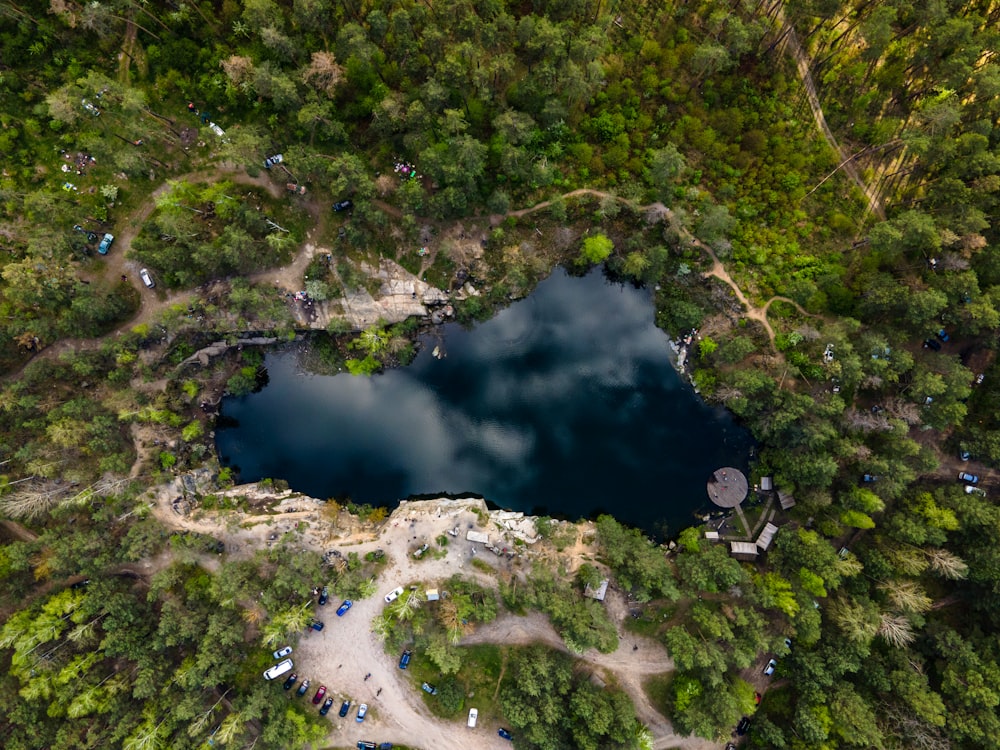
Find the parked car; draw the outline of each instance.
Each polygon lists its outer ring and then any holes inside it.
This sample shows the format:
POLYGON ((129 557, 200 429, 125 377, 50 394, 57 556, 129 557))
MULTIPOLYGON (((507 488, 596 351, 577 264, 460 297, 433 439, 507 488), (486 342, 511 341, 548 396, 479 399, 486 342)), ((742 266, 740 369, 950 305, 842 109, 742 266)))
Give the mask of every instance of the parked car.
POLYGON ((763 674, 769 676, 774 674, 777 665, 777 661, 772 658, 768 662, 763 671, 763 674))
POLYGON ((971 452, 963 449, 959 454, 960 460, 965 461, 970 460, 971 456, 971 452))
POLYGON ((337 202, 333 204, 332 209, 336 212, 347 210, 353 207, 353 202, 350 200, 343 200, 337 202))
POLYGON ((385 603, 390 603, 397 599, 404 591, 403 587, 398 587, 392 591, 384 597, 385 603))
POLYGON ((319 714, 324 716, 327 715, 334 702, 333 697, 327 697, 320 709, 319 714))
POLYGON ((345 700, 342 704, 338 713, 340 717, 346 717, 347 714, 350 708, 351 703, 350 700, 345 700))
POLYGON ((286 680, 283 685, 283 689, 288 690, 294 685, 297 680, 297 673, 292 673, 286 680))
POLYGON ((101 113, 99 109, 86 99, 85 98, 81 100, 81 102, 84 109, 95 117, 100 115, 101 113))
POLYGON ((155 287, 155 283, 152 279, 147 269, 145 268, 141 268, 139 273, 142 281, 145 286, 150 289, 155 287))
POLYGON ((414 558, 420 559, 424 553, 428 550, 430 544, 424 543, 420 548, 413 553, 414 558))
POLYGON ((748 731, 750 727, 751 723, 749 717, 743 716, 739 722, 736 728, 736 733, 741 736, 745 735, 748 731))
POLYGON ((342 616, 351 608, 353 604, 352 600, 347 599, 343 601, 336 611, 337 616, 342 616))
POLYGON ((355 747, 359 750, 377 750, 377 746, 376 743, 369 741, 358 741, 355 747))
POLYGON ((287 646, 273 652, 273 659, 281 659, 291 654, 293 650, 291 646, 287 646))
POLYGON ((266 670, 263 674, 265 680, 272 680, 290 671, 294 665, 291 659, 286 659, 266 670))
POLYGON ((725 748, 725 750, 737 750, 737 746, 733 743, 732 742, 728 742, 725 748))
POLYGON ((966 494, 976 494, 985 497, 987 493, 986 491, 973 485, 966 485, 964 489, 966 494))
POLYGON ((923 348, 927 349, 931 349, 935 351, 940 351, 942 347, 940 343, 933 339, 929 338, 923 341, 923 348))
POLYGON ((264 161, 265 168, 269 169, 274 166, 283 162, 283 155, 279 153, 266 158, 264 161))
POLYGON ((404 650, 399 661, 399 668, 404 670, 407 669, 411 659, 412 653, 410 650, 404 650))
POLYGON ((322 631, 324 627, 324 623, 320 621, 314 620, 310 623, 310 628, 315 631, 322 631))
POLYGON ((310 683, 310 679, 305 679, 300 685, 296 692, 296 697, 303 697, 308 690, 310 683))
POLYGON ((356 720, 359 723, 363 722, 365 718, 367 713, 368 707, 366 703, 362 703, 358 709, 356 720))
POLYGON ((513 738, 511 733, 507 729, 503 728, 498 728, 498 735, 502 738, 507 740, 512 741, 513 738))
POLYGON ((974 485, 979 483, 979 476, 964 472, 958 472, 958 480, 974 485))
POLYGON ((944 328, 938 330, 936 335, 942 342, 946 342, 950 341, 950 337, 944 328))
POLYGON ((478 717, 478 710, 475 708, 471 708, 468 715, 467 726, 470 728, 475 728, 478 717))
POLYGON ((108 252, 114 240, 114 235, 110 233, 105 233, 102 238, 100 244, 98 248, 98 252, 102 255, 106 255, 108 252))
POLYGON ((325 695, 327 690, 325 686, 321 685, 312 699, 312 703, 318 706, 323 699, 325 695))
POLYGON ((329 600, 329 596, 327 587, 323 587, 318 600, 318 604, 321 606, 325 606, 329 600))
POLYGON ((437 695, 437 691, 435 687, 426 682, 424 682, 421 687, 423 691, 424 691, 431 695, 437 695))
POLYGON ((879 477, 873 474, 863 474, 863 482, 868 483, 873 483, 878 481, 879 477))

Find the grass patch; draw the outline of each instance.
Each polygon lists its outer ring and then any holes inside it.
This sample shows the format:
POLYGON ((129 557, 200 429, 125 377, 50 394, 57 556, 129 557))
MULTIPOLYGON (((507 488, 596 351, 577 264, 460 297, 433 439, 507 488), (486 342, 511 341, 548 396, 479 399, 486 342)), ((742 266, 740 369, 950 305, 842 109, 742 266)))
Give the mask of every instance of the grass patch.
POLYGON ((639 618, 629 617, 625 622, 625 627, 628 632, 651 638, 656 638, 661 634, 665 626, 676 613, 677 607, 675 603, 656 605, 646 605, 641 608, 639 618))
POLYGON ((674 673, 669 672, 648 676, 642 683, 643 690, 651 704, 658 710, 665 712, 670 702, 672 682, 674 673))
POLYGON ((471 562, 471 565, 478 570, 490 574, 496 574, 496 569, 484 560, 478 557, 474 557, 471 562))

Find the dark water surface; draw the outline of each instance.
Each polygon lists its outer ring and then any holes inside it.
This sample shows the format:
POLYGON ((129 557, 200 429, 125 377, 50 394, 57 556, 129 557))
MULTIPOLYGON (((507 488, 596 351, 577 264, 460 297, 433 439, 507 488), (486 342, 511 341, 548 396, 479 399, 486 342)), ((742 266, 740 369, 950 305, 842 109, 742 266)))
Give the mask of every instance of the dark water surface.
POLYGON ((296 490, 321 498, 350 496, 355 502, 394 506, 397 500, 418 494, 475 493, 504 508, 580 518, 603 510, 630 524, 660 533, 665 522, 673 534, 691 523, 692 512, 707 506, 705 479, 718 466, 746 467, 751 438, 724 410, 707 407, 670 366, 668 336, 654 326, 650 292, 608 282, 597 270, 579 279, 558 268, 534 293, 469 331, 451 323, 439 329, 440 337, 429 338, 412 365, 373 377, 317 376, 300 371, 294 353, 271 354, 265 359, 270 382, 259 394, 223 400, 222 414, 239 425, 217 430, 217 448, 224 464, 239 468, 241 482, 282 477, 296 490), (435 360, 431 350, 440 342, 448 357, 435 360))

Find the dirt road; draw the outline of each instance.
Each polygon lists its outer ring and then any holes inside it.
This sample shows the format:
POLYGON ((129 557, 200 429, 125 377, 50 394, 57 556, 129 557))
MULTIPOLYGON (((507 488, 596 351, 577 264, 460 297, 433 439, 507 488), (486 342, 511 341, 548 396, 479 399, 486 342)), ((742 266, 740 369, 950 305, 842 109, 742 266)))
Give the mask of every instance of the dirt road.
MULTIPOLYGON (((494 588, 496 577, 471 566, 473 546, 480 557, 504 570, 513 564, 505 558, 497 558, 463 537, 468 530, 484 531, 499 544, 500 528, 493 520, 480 524, 484 504, 475 500, 415 501, 401 505, 379 529, 337 530, 323 517, 315 500, 285 493, 278 508, 286 512, 243 517, 235 524, 232 512, 194 518, 176 513, 170 503, 177 490, 164 488, 157 492, 153 512, 167 526, 209 534, 224 541, 231 554, 246 555, 284 533, 294 533, 299 522, 306 521, 309 528, 297 538, 296 544, 319 551, 335 550, 365 554, 380 548, 388 559, 375 597, 357 601, 343 617, 336 616, 338 599, 316 609, 316 617, 325 623, 324 629, 289 641, 295 650, 292 656, 299 678, 312 681, 308 697, 324 684, 338 709, 343 700, 352 700, 351 712, 343 720, 331 709, 329 744, 353 746, 360 739, 448 750, 507 748, 511 745, 496 735, 496 727, 485 723, 470 731, 463 720, 447 722, 431 714, 418 687, 408 679, 411 673, 398 669, 398 653, 387 654, 370 626, 385 605, 383 596, 395 587, 419 584, 425 588, 438 585, 457 573, 494 588), (430 542, 458 525, 461 535, 449 538, 446 554, 415 559, 411 551, 424 542, 430 542), (358 703, 368 703, 369 715, 362 725, 355 721, 358 703)), ((651 705, 642 689, 643 678, 673 669, 673 662, 659 643, 627 634, 622 626, 628 609, 620 592, 611 591, 606 603, 619 628, 621 647, 610 655, 591 650, 578 657, 604 672, 606 679, 626 691, 635 703, 638 716, 653 732, 656 747, 706 750, 717 746, 701 739, 676 736, 668 720, 651 705)), ((566 647, 545 616, 535 613, 525 617, 506 614, 463 639, 462 643, 544 644, 566 652, 566 647)), ((593 556, 593 549, 576 545, 574 555, 593 556)))

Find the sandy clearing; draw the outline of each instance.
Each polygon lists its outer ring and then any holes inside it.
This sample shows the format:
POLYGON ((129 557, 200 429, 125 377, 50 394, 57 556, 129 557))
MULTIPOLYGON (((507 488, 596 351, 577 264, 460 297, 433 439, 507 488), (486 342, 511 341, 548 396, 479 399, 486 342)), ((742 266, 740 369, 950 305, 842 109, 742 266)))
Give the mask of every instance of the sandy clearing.
MULTIPOLYGON (((332 726, 327 744, 353 747, 359 739, 447 750, 510 748, 510 744, 495 735, 497 726, 484 721, 474 730, 467 729, 464 720, 446 721, 430 714, 420 690, 398 666, 399 653, 386 654, 370 625, 385 605, 383 596, 395 587, 419 583, 425 587, 438 586, 457 572, 493 588, 497 577, 471 566, 472 552, 501 571, 517 575, 528 558, 552 560, 553 550, 527 545, 523 558, 513 561, 495 555, 464 538, 469 529, 488 533, 493 543, 512 547, 510 535, 502 542, 496 515, 487 516, 482 500, 405 501, 379 529, 342 522, 335 526, 318 510, 313 499, 287 492, 270 495, 284 512, 252 515, 203 513, 195 517, 178 514, 169 505, 180 489, 172 485, 157 491, 154 513, 168 525, 214 535, 238 556, 249 553, 282 533, 298 534, 295 546, 361 554, 381 548, 388 558, 373 599, 358 600, 342 618, 335 614, 340 601, 332 598, 326 607, 316 606, 316 618, 326 623, 322 632, 309 631, 298 639, 292 656, 299 679, 310 678, 310 691, 301 699, 289 693, 290 700, 308 700, 322 684, 336 701, 328 717, 332 726), (443 550, 434 546, 422 560, 414 559, 412 552, 425 542, 430 543, 457 525, 459 532, 443 550), (369 715, 362 725, 355 721, 357 706, 362 702, 369 704, 369 715), (349 715, 342 720, 335 711, 346 698, 353 702, 349 715), (303 520, 309 525, 302 534, 295 530, 303 520)), ((671 670, 674 664, 660 643, 626 633, 623 625, 629 611, 623 593, 611 587, 606 603, 620 634, 621 647, 610 655, 591 650, 578 657, 630 694, 640 720, 653 731, 655 749, 706 750, 719 744, 675 734, 668 720, 647 699, 641 685, 646 677, 671 670)), ((535 612, 524 617, 503 613, 498 619, 463 639, 462 643, 544 644, 566 652, 566 647, 545 616, 535 612)), ((593 558, 594 550, 578 539, 565 566, 570 570, 579 557, 593 558)), ((254 484, 230 491, 267 498, 254 484)))

